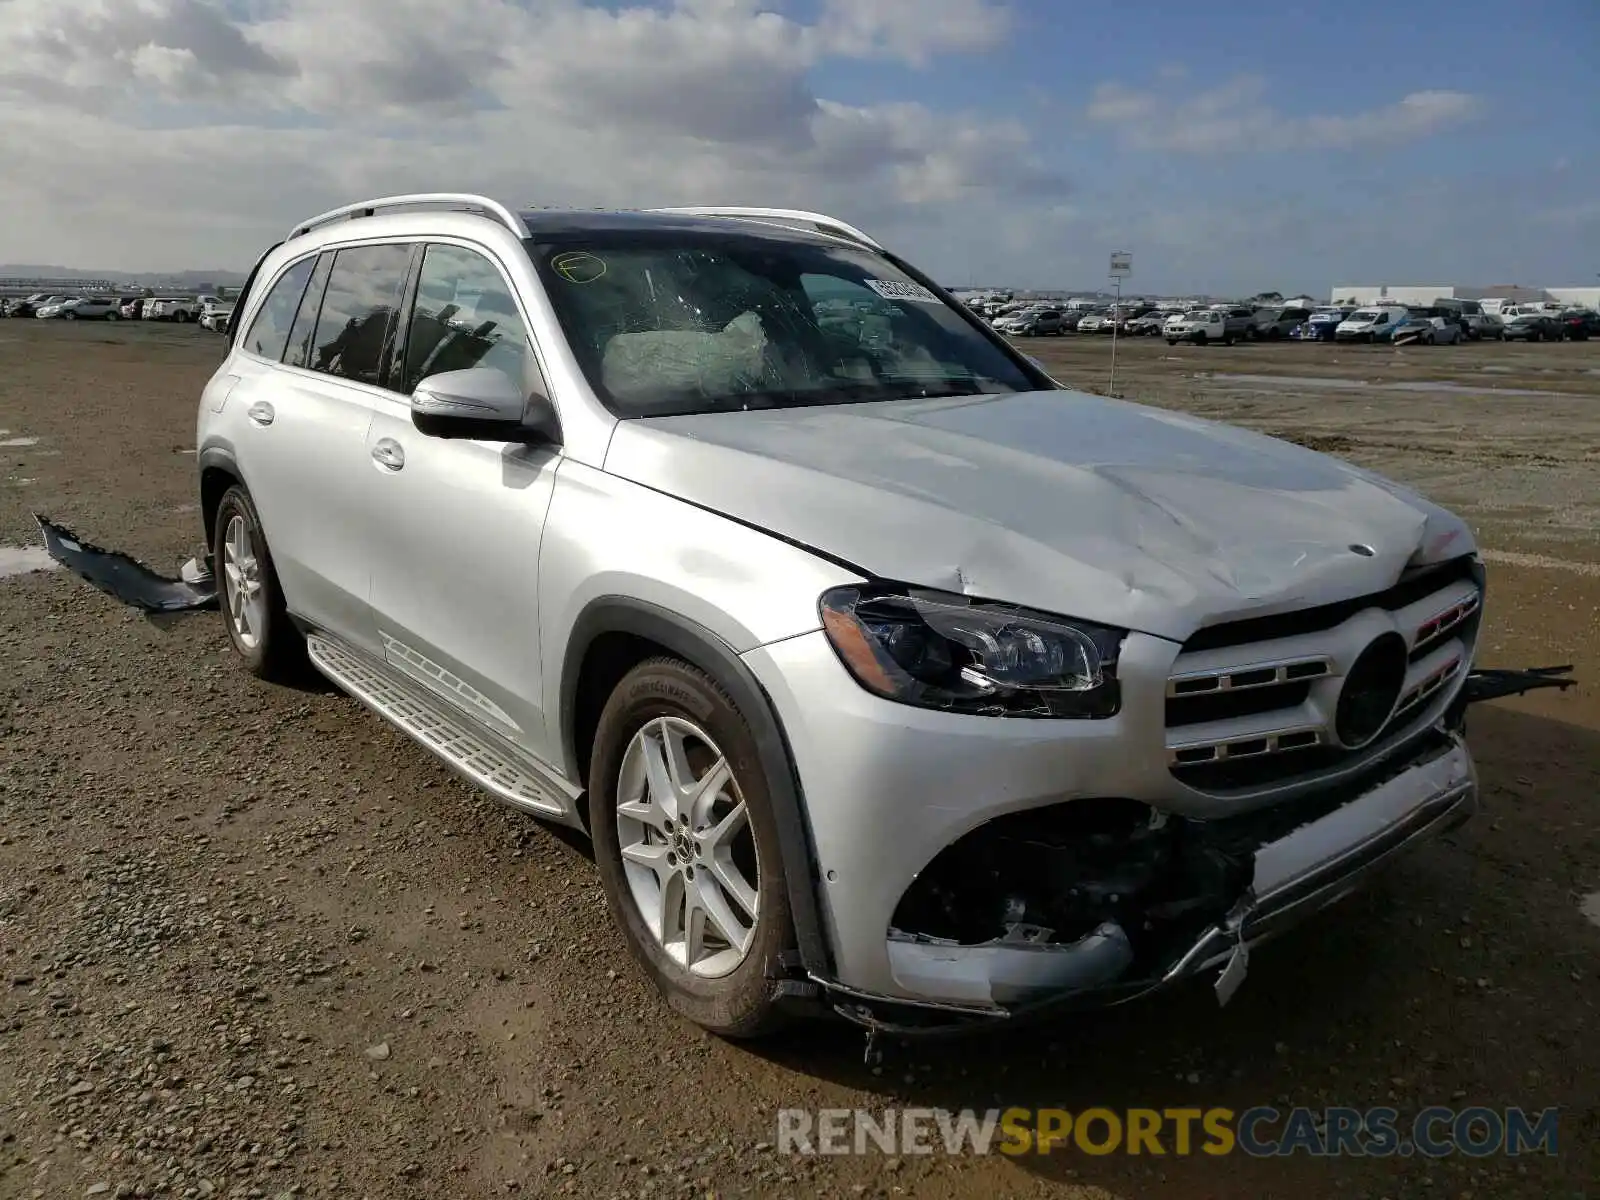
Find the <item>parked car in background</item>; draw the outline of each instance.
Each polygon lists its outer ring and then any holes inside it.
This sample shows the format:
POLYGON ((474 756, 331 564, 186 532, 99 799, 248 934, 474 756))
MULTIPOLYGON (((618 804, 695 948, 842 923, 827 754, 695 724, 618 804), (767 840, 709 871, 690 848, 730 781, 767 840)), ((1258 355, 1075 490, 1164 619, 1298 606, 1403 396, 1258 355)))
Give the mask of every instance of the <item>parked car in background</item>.
POLYGON ((1236 336, 1229 331, 1227 312, 1221 309, 1203 309, 1181 315, 1164 326, 1163 333, 1169 345, 1175 345, 1180 341, 1188 341, 1200 344, 1216 342, 1231 346, 1236 336))
POLYGON ((228 332, 232 315, 234 311, 234 306, 231 302, 220 301, 209 309, 200 319, 201 327, 210 331, 221 333, 228 332))
POLYGON ((1214 305, 1213 309, 1223 314, 1225 329, 1228 339, 1242 340, 1250 337, 1255 319, 1256 309, 1247 305, 1214 305))
POLYGON ((1062 314, 1062 332, 1074 332, 1078 331, 1080 323, 1087 314, 1084 310, 1068 310, 1062 314))
POLYGON ((129 320, 137 320, 141 317, 143 301, 141 297, 135 296, 119 297, 118 304, 118 311, 122 319, 129 320))
POLYGON ((1109 333, 1111 329, 1111 319, 1105 312, 1090 312, 1081 318, 1076 328, 1077 332, 1085 334, 1096 333, 1109 333))
POLYGON ((1558 319, 1562 327, 1563 335, 1567 340, 1583 341, 1592 336, 1600 335, 1600 313, 1587 309, 1570 309, 1563 312, 1558 319))
POLYGON ((70 320, 99 320, 114 321, 121 318, 116 298, 105 296, 86 296, 72 298, 56 306, 49 306, 40 310, 37 316, 70 320))
POLYGON ((1152 311, 1129 320, 1126 331, 1129 336, 1159 336, 1170 314, 1164 311, 1152 311))
POLYGON ((1397 323, 1410 315, 1402 308, 1380 307, 1368 307, 1355 310, 1335 328, 1335 340, 1339 342, 1372 342, 1387 341, 1397 323))
POLYGON ((1467 313, 1463 315, 1463 325, 1468 340, 1502 340, 1504 325, 1502 319, 1497 315, 1481 311, 1476 313, 1467 313))
POLYGON ((187 323, 196 321, 198 314, 196 301, 189 298, 170 296, 154 298, 146 312, 145 319, 169 321, 180 323, 187 323))
POLYGON ((19 318, 36 316, 40 308, 63 303, 71 297, 59 294, 43 293, 35 293, 24 298, 12 301, 5 312, 8 317, 19 318))
POLYGON ((1335 340, 1335 331, 1340 323, 1349 317, 1355 310, 1349 306, 1330 305, 1316 308, 1310 311, 1307 317, 1292 335, 1300 340, 1329 341, 1335 340))
POLYGON ((1389 333, 1387 340, 1397 345, 1411 343, 1430 345, 1457 344, 1464 339, 1461 326, 1449 318, 1416 314, 1408 314, 1395 323, 1389 333))
POLYGON ((1062 313, 1055 309, 1031 309, 999 319, 994 326, 997 331, 1007 335, 1020 337, 1058 335, 1062 332, 1062 313))
POLYGON ((1279 340, 1290 336, 1295 329, 1311 317, 1311 309, 1293 306, 1273 306, 1254 312, 1248 330, 1248 336, 1265 340, 1279 340))
POLYGON ((1563 340, 1564 332, 1562 324, 1554 317, 1543 313, 1526 312, 1514 317, 1503 325, 1503 340, 1522 340, 1530 342, 1563 340))

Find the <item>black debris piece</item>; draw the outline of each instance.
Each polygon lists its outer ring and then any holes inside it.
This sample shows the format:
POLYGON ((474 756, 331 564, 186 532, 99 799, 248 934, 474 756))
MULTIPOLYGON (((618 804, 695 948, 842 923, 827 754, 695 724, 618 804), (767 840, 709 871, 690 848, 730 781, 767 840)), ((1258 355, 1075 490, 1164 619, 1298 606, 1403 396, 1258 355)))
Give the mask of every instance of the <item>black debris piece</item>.
POLYGON ((1468 704, 1523 694, 1529 691, 1545 688, 1565 689, 1576 685, 1576 680, 1567 677, 1574 668, 1569 665, 1517 669, 1475 669, 1468 675, 1463 696, 1468 704))
POLYGON ((96 546, 35 512, 48 553, 65 567, 121 602, 148 612, 176 612, 212 608, 218 603, 215 585, 209 575, 201 574, 192 582, 164 577, 129 555, 96 546))

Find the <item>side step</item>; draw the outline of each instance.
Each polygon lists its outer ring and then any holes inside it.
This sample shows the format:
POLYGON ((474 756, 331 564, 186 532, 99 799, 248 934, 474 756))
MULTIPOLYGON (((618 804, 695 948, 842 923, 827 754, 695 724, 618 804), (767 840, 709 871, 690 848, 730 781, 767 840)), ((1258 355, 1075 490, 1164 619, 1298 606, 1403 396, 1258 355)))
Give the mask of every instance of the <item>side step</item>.
POLYGON ((577 823, 575 787, 549 778, 505 748, 496 744, 498 739, 472 728, 464 717, 446 711, 441 702, 433 702, 416 687, 366 656, 324 635, 313 632, 306 635, 308 654, 315 665, 342 689, 423 746, 471 782, 511 807, 567 823, 577 823))

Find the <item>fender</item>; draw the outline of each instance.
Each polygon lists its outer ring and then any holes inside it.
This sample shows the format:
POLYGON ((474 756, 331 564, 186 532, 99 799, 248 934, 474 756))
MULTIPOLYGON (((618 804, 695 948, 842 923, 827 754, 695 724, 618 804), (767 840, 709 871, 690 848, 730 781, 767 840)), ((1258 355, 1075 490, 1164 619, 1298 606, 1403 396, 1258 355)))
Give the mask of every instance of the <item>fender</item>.
POLYGON ((211 543, 212 531, 209 526, 212 514, 204 504, 204 490, 202 482, 207 469, 222 469, 243 483, 244 478, 231 446, 222 442, 214 442, 199 449, 197 459, 196 488, 202 501, 199 516, 202 526, 203 541, 207 547, 207 558, 211 543))
POLYGON ((576 763, 576 697, 580 664, 595 639, 606 633, 627 633, 655 642, 720 682, 750 725, 771 793, 792 917, 803 967, 812 974, 825 977, 831 974, 831 957, 820 919, 816 888, 815 859, 801 791, 788 743, 769 697, 739 655, 713 631, 656 605, 624 596, 601 596, 590 602, 574 623, 561 668, 560 735, 567 762, 576 763))
POLYGON ((202 449, 197 456, 199 469, 203 473, 207 468, 218 467, 225 469, 236 477, 242 479, 235 456, 231 448, 221 443, 214 443, 202 449))

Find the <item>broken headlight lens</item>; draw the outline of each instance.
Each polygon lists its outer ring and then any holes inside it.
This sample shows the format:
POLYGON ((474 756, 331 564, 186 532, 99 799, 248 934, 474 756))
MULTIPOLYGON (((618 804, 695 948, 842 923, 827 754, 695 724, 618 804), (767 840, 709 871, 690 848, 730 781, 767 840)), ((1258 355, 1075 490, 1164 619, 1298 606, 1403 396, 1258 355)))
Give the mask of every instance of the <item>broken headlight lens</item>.
POLYGON ((1105 718, 1117 713, 1121 700, 1114 670, 1124 631, 950 596, 912 591, 880 592, 847 585, 824 593, 819 604, 826 635, 851 674, 870 691, 889 699, 923 707, 985 715, 1044 718, 1105 718))

